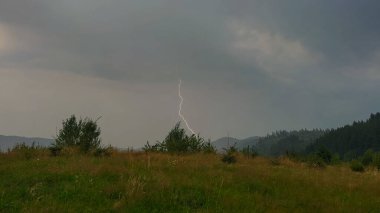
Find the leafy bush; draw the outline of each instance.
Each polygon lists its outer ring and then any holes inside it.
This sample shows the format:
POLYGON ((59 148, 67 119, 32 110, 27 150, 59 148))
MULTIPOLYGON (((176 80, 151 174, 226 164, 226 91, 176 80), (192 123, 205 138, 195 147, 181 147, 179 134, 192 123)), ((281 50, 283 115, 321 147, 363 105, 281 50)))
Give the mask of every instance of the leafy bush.
POLYGON ((325 162, 323 163, 330 164, 332 160, 332 155, 330 151, 326 148, 322 146, 323 147, 320 147, 316 153, 317 156, 325 162))
POLYGON ((350 166, 351 170, 357 172, 362 172, 364 171, 364 167, 362 163, 360 161, 356 160, 352 160, 350 166))
POLYGON ((198 135, 194 135, 188 136, 183 128, 180 127, 180 121, 174 127, 168 134, 162 142, 157 141, 155 145, 150 145, 148 141, 142 150, 149 152, 159 152, 182 153, 193 153, 198 152, 215 153, 216 151, 209 140, 207 143, 206 141, 198 135))
POLYGON ((98 149, 100 146, 101 141, 100 137, 101 131, 96 122, 88 118, 82 119, 77 120, 74 114, 70 117, 62 122, 62 127, 57 135, 55 140, 55 144, 50 148, 51 153, 55 156, 61 154, 64 147, 75 147, 79 148, 81 152, 86 153, 98 149))

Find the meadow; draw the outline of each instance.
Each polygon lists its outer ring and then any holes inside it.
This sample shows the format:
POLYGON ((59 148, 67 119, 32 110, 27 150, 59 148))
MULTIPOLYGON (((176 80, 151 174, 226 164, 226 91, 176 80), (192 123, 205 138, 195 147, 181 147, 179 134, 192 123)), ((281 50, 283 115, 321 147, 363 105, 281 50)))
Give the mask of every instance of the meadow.
POLYGON ((324 168, 316 168, 284 158, 276 160, 259 157, 249 158, 238 155, 236 164, 224 164, 218 154, 196 154, 176 155, 157 153, 131 152, 114 152, 108 157, 96 157, 88 155, 71 155, 51 157, 48 151, 40 150, 39 153, 30 154, 9 152, 0 155, 0 212, 171 212, 335 212, 380 212, 380 173, 374 170, 358 173, 351 171, 348 165, 328 166, 324 168))

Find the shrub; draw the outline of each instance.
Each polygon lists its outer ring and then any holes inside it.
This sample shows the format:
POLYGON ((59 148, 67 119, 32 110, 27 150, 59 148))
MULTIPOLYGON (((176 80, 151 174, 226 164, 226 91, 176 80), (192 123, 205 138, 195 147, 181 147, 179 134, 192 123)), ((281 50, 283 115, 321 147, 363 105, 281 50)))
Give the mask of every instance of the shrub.
POLYGON ((235 155, 231 155, 225 154, 227 155, 223 155, 222 158, 222 162, 230 164, 235 163, 236 163, 237 159, 236 161, 236 157, 235 155))
POLYGON ((98 149, 100 146, 101 141, 100 137, 101 131, 96 122, 88 118, 82 119, 77 120, 74 114, 70 117, 62 122, 62 127, 56 137, 55 142, 51 148, 50 146, 50 150, 53 156, 61 154, 64 147, 75 147, 79 148, 81 152, 86 153, 98 149))
POLYGON ((330 151, 326 148, 324 147, 320 147, 317 152, 316 155, 321 159, 327 164, 330 164, 332 159, 332 155, 330 151))
POLYGON ((332 157, 331 164, 336 165, 340 163, 341 163, 341 159, 339 154, 337 153, 333 154, 332 157))
POLYGON ((378 153, 380 152, 376 153, 373 155, 373 159, 372 164, 374 166, 379 170, 380 170, 380 153, 378 153))
POLYGON ((180 121, 174 127, 168 134, 162 142, 157 141, 155 145, 150 145, 148 141, 144 147, 143 150, 147 152, 159 152, 182 153, 192 153, 196 152, 215 153, 216 149, 212 145, 210 141, 207 142, 202 138, 198 135, 194 135, 188 136, 183 128, 180 127, 180 121))
POLYGON ((222 158, 222 162, 230 164, 235 163, 236 163, 237 159, 236 161, 236 156, 237 150, 235 146, 236 144, 233 146, 231 146, 227 148, 224 148, 225 154, 223 154, 222 158))
POLYGON ((202 148, 202 152, 205 153, 210 153, 215 154, 216 152, 216 148, 212 145, 210 140, 206 141, 208 142, 203 143, 202 148))
POLYGON ((367 150, 364 154, 361 159, 362 164, 365 166, 367 166, 372 163, 373 159, 374 152, 370 149, 368 150, 367 150))
POLYGON ((351 170, 357 172, 362 172, 364 171, 364 167, 362 163, 360 161, 356 160, 352 160, 350 166, 351 170))

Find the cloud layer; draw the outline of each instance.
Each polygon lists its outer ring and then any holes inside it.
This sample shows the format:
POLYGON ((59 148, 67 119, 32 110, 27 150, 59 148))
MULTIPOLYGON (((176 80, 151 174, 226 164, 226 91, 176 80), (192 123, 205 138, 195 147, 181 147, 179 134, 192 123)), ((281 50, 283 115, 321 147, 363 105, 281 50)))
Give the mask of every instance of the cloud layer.
POLYGON ((380 4, 375 1, 358 2, 353 0, 321 1, 296 0, 291 2, 269 0, 207 1, 187 1, 159 0, 152 2, 137 0, 120 1, 80 0, 42 0, 24 1, 2 0, 0 4, 0 116, 0 134, 10 134, 40 136, 53 136, 61 120, 73 113, 83 116, 102 117, 102 122, 104 142, 123 147, 130 146, 140 146, 148 140, 161 139, 178 118, 177 112, 178 100, 176 89, 179 77, 183 80, 184 113, 193 127, 203 135, 214 139, 227 134, 239 137, 262 135, 275 129, 324 128, 334 127, 358 119, 364 119, 369 113, 377 111, 380 102, 378 98, 380 71, 380 27, 379 16, 380 4))

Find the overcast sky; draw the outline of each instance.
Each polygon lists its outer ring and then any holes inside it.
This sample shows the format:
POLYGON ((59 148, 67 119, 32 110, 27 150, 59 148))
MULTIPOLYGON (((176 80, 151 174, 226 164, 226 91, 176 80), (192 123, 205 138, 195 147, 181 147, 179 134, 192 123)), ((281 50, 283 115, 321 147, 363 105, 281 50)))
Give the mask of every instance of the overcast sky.
POLYGON ((207 138, 215 139, 228 135, 239 138, 265 134, 279 129, 322 128, 338 127, 356 120, 366 119, 370 113, 379 111, 380 101, 380 0, 294 0, 290 1, 274 0, 211 0, 207 1, 153 0, 0 0, 0 134, 11 135, 53 137, 64 119, 73 114, 95 118, 102 116, 99 122, 104 143, 122 147, 140 147, 147 141, 161 140, 179 119, 177 88, 178 80, 182 78, 183 113, 194 130, 207 138))

